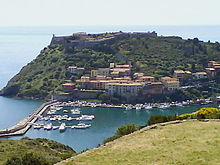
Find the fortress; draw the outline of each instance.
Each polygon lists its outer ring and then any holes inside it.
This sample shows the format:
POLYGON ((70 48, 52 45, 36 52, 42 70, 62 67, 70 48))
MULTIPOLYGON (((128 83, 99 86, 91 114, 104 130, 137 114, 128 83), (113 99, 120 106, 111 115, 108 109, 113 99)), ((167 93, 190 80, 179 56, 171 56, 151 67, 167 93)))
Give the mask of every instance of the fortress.
POLYGON ((149 32, 143 33, 139 32, 127 33, 122 32, 110 33, 92 34, 87 34, 83 32, 79 32, 81 33, 74 33, 73 35, 69 36, 57 36, 53 35, 50 45, 53 45, 58 44, 63 45, 66 49, 66 47, 73 46, 79 48, 87 48, 89 49, 97 47, 100 44, 111 44, 118 40, 119 39, 124 39, 134 37, 157 37, 157 33, 155 32, 149 32))

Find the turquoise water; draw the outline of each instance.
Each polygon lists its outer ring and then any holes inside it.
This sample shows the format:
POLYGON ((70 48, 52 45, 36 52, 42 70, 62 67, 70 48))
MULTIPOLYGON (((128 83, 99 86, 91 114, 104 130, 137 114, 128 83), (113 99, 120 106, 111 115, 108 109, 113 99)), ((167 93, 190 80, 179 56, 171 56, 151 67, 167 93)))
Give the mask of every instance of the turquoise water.
MULTIPOLYGON (((220 41, 220 26, 84 26, 64 27, 58 26, 56 27, 0 27, 0 89, 4 87, 9 79, 19 72, 21 68, 35 58, 43 48, 49 44, 53 34, 60 35, 70 35, 75 32, 80 32, 85 31, 88 33, 96 33, 118 31, 138 31, 142 32, 147 31, 156 31, 158 35, 169 36, 180 36, 186 39, 198 37, 201 40, 207 41, 210 40, 214 42, 216 41, 220 41)), ((34 137, 40 137, 52 139, 68 145, 72 147, 77 151, 80 151, 86 148, 92 148, 101 143, 107 137, 112 136, 117 127, 129 123, 134 123, 142 125, 146 123, 150 115, 161 114, 167 115, 176 113, 180 114, 195 111, 199 107, 187 107, 185 108, 177 108, 166 110, 161 110, 157 109, 146 111, 125 111, 118 109, 91 109, 83 108, 83 113, 93 114, 96 116, 91 128, 84 130, 67 129, 64 133, 61 133, 57 130, 52 131, 36 130, 31 129, 25 136, 34 137)), ((0 97, 0 129, 6 128, 13 125, 23 118, 27 116, 37 108, 41 103, 41 102, 26 100, 19 100, 10 98, 0 97)), ((17 139, 22 137, 13 137, 17 139)))

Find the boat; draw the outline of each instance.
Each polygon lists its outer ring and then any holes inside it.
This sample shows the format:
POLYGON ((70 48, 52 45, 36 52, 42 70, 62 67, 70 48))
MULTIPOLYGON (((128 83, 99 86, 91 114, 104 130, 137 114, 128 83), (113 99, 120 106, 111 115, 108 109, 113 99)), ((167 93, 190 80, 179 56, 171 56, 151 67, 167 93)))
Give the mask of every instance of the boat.
POLYGON ((148 105, 143 107, 147 110, 150 109, 152 109, 152 106, 148 105))
POLYGON ((72 109, 71 112, 73 114, 80 114, 81 113, 79 109, 72 109))
POLYGON ((82 129, 88 128, 91 127, 91 124, 80 123, 76 125, 71 127, 71 128, 82 129))
POLYGON ((132 108, 132 106, 128 106, 127 105, 126 110, 131 110, 132 108))
POLYGON ((33 125, 34 130, 35 129, 39 129, 43 127, 43 125, 41 124, 37 124, 33 125))
POLYGON ((59 126, 59 130, 62 131, 64 131, 66 127, 66 125, 67 124, 63 123, 59 126))
POLYGON ((57 112, 58 111, 62 109, 64 107, 56 107, 57 112))
POLYGON ((45 131, 46 130, 51 130, 52 128, 52 123, 50 123, 44 126, 45 131))
POLYGON ((64 113, 68 113, 68 110, 63 110, 64 113))
POLYGON ((93 120, 95 118, 94 115, 83 115, 80 117, 76 118, 76 120, 93 120))
POLYGON ((61 126, 52 126, 53 131, 54 130, 59 128, 61 126))
POLYGON ((143 107, 138 106, 134 108, 137 110, 141 110, 142 108, 143 107))

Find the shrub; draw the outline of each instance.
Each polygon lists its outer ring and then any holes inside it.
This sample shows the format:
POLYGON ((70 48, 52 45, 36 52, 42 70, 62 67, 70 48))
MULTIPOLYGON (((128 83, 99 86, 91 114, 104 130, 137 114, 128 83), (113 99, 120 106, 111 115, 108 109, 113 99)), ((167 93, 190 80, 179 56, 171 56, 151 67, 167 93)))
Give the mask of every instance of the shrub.
POLYGON ((140 126, 138 126, 134 124, 126 124, 128 125, 124 125, 120 127, 116 130, 115 135, 104 140, 103 143, 105 144, 116 139, 128 134, 133 133, 131 132, 135 132, 135 131, 140 129, 140 126))
POLYGON ((177 119, 181 120, 185 119, 189 119, 193 117, 193 114, 184 114, 177 116, 177 119))
POLYGON ((128 124, 123 126, 122 126, 118 128, 115 134, 115 135, 121 137, 119 136, 123 136, 131 133, 139 129, 139 127, 137 125, 133 124, 128 124))
POLYGON ((152 125, 153 124, 166 122, 176 120, 176 116, 168 116, 154 115, 156 116, 151 116, 149 120, 148 121, 148 125, 152 125))

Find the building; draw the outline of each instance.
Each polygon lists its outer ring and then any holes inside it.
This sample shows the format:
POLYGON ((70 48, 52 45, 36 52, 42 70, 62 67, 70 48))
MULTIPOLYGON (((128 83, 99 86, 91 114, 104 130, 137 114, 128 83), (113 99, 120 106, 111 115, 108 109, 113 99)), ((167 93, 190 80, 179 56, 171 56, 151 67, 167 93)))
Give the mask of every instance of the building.
POLYGON ((208 74, 205 72, 195 72, 197 73, 193 73, 193 76, 198 79, 203 79, 208 77, 208 74))
POLYGON ((84 68, 75 66, 70 66, 69 65, 68 70, 71 74, 80 74, 84 72, 86 70, 84 68))
POLYGON ((176 78, 167 77, 163 77, 162 76, 161 81, 167 90, 175 90, 179 88, 180 87, 180 83, 178 79, 176 78))
POLYGON ((63 93, 64 92, 73 92, 73 91, 75 88, 75 84, 73 83, 66 83, 62 84, 63 93))
POLYGON ((98 70, 91 70, 91 75, 90 73, 91 77, 96 77, 98 74, 98 70))
POLYGON ((215 61, 209 61, 208 64, 208 68, 216 68, 214 67, 220 65, 220 63, 215 61))
POLYGON ((139 77, 138 80, 140 82, 154 82, 155 81, 155 77, 149 76, 141 76, 143 77, 139 77))
POLYGON ((110 74, 110 69, 108 68, 99 68, 98 71, 98 75, 100 75, 108 77, 110 74))
POLYGON ((209 77, 213 77, 216 76, 216 72, 214 68, 206 68, 206 71, 209 77))
POLYGON ((109 83, 105 85, 105 89, 107 94, 111 96, 115 96, 113 95, 125 97, 127 98, 136 97, 138 96, 140 91, 143 87, 144 86, 140 83, 109 83))
POLYGON ((173 74, 173 77, 178 79, 181 80, 184 78, 190 77, 192 74, 190 71, 176 70, 175 70, 173 74))
POLYGON ((138 77, 143 77, 145 74, 141 72, 137 72, 133 74, 133 78, 136 79, 140 78, 138 77))
POLYGON ((165 90, 164 84, 161 82, 154 82, 146 84, 143 88, 142 94, 145 95, 160 95, 164 93, 164 88, 165 90))
POLYGON ((91 70, 91 74, 90 72, 91 77, 96 77, 98 75, 104 76, 108 77, 110 74, 110 69, 108 68, 100 68, 96 70, 91 70))

